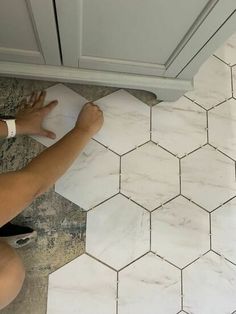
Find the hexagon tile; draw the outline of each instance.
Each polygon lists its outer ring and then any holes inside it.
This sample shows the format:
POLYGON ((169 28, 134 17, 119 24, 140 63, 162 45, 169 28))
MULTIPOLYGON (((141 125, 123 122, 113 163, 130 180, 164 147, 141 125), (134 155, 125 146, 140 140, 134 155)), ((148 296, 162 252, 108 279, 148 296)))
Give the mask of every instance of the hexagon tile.
MULTIPOLYGON (((103 109, 105 121, 102 129, 90 142, 82 153, 55 186, 56 192, 87 210, 86 253, 49 275, 48 304, 47 314, 187 314, 232 314, 236 309, 236 239, 235 235, 236 223, 236 136, 234 130, 236 126, 236 101, 232 96, 231 67, 233 71, 234 97, 236 84, 235 48, 233 36, 224 47, 206 61, 195 77, 195 89, 174 103, 162 102, 151 108, 145 103, 123 90, 118 90, 95 101, 103 109)), ((59 99, 59 104, 50 114, 44 125, 58 134, 55 141, 36 138, 48 147, 59 139, 72 128, 86 99, 61 84, 48 89, 48 100, 59 99)))
POLYGON ((88 213, 87 220, 86 247, 87 252, 113 267, 117 269, 125 266, 143 254, 149 251, 150 243, 150 214, 145 210, 139 206, 127 199, 123 196, 117 195, 88 213))
POLYGON ((209 252, 194 263, 183 270, 183 286, 184 302, 183 307, 187 312, 195 314, 223 314, 232 313, 236 307, 236 300, 235 296, 236 290, 236 266, 212 252, 209 252))
POLYGON ((150 110, 149 106, 145 104, 124 90, 120 90, 98 100, 95 103, 100 106, 104 113, 104 125, 98 134, 96 134, 94 138, 121 155, 141 144, 147 142, 150 138, 150 110))
POLYGON ((47 314, 54 314, 77 313, 86 314, 90 314, 94 313, 99 314, 116 314, 116 294, 117 274, 112 270, 85 254, 84 254, 64 266, 53 273, 49 277, 49 288, 47 314))
POLYGON ((43 123, 43 127, 52 131, 56 133, 56 138, 55 140, 44 137, 31 136, 39 142, 48 147, 52 145, 59 140, 74 127, 76 121, 79 113, 83 106, 87 101, 86 99, 79 95, 75 92, 62 84, 58 84, 47 89, 46 103, 54 100, 58 100, 58 104, 47 116, 43 123))
POLYGON ((185 97, 181 97, 178 101, 169 103, 170 102, 162 102, 153 107, 152 114, 152 140, 159 143, 159 144, 180 157, 192 151, 207 142, 206 121, 206 111, 185 97))
POLYGON ((128 314, 132 313, 139 314, 168 314, 177 313, 181 308, 181 275, 179 270, 161 259, 154 254, 148 253, 147 255, 137 261, 121 271, 119 274, 119 284, 118 293, 119 297, 118 306, 118 314, 128 314))
POLYGON ((191 154, 181 160, 181 180, 182 194, 206 209, 206 210, 211 211, 236 195, 235 165, 234 161, 227 157, 210 146, 207 145, 191 154))
POLYGON ((153 212, 152 213, 152 230, 151 249, 167 260, 182 268, 210 249, 210 237, 209 214, 197 206, 181 196, 180 196, 153 212))
POLYGON ((229 98, 232 97, 231 82, 231 76, 230 67, 218 59, 216 57, 212 56, 202 65, 199 71, 196 75, 194 79, 194 90, 186 93, 186 96, 195 101, 202 106, 207 109, 209 109, 229 98))
POLYGON ((139 204, 151 211, 163 203, 176 196, 179 192, 179 163, 178 159, 153 143, 149 142, 126 155, 122 157, 121 168, 121 192, 139 204))
POLYGON ((236 264, 236 231, 235 233, 236 227, 236 198, 227 203, 223 206, 219 208, 212 213, 212 248, 220 254, 224 256, 228 259, 236 264))
POLYGON ((86 210, 93 207, 108 198, 119 192, 119 157, 104 147, 93 140, 91 140, 81 154, 67 171, 55 184, 55 191, 86 210))
POLYGON ((226 42, 224 45, 215 52, 215 55, 225 62, 231 66, 236 65, 236 34, 233 34, 226 42))
POLYGON ((230 157, 236 160, 236 100, 232 98, 229 100, 214 108, 209 111, 209 142, 230 157))

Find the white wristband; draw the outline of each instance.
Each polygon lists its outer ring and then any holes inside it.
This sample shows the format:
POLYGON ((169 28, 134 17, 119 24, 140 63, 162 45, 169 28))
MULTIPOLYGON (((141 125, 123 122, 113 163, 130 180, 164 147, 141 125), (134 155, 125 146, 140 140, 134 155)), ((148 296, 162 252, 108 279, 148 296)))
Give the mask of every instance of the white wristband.
POLYGON ((16 133, 16 124, 15 119, 5 120, 4 118, 5 123, 6 122, 8 130, 8 134, 7 138, 10 138, 15 137, 16 133))

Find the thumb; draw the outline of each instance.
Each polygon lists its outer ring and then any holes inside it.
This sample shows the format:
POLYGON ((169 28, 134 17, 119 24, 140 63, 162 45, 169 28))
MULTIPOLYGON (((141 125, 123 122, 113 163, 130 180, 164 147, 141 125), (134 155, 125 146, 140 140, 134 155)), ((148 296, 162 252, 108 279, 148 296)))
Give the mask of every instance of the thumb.
POLYGON ((42 130, 40 134, 42 136, 48 137, 48 138, 52 139, 56 139, 56 134, 53 132, 49 130, 43 129, 42 130))
POLYGON ((58 101, 56 100, 49 103, 49 104, 45 106, 41 109, 44 114, 44 116, 48 114, 49 114, 49 112, 53 110, 58 103, 58 101))

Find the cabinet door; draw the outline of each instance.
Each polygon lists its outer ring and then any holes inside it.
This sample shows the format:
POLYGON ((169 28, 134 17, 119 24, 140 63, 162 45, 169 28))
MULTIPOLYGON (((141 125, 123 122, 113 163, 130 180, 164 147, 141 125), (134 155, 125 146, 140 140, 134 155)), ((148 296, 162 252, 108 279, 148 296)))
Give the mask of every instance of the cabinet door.
POLYGON ((164 76, 169 71, 169 76, 173 77, 177 74, 170 70, 175 59, 181 55, 181 51, 187 46, 193 35, 195 47, 191 48, 181 61, 185 65, 194 55, 199 47, 202 47, 223 23, 236 7, 235 0, 152 0, 145 1, 141 0, 72 0, 68 2, 64 0, 56 0, 63 59, 63 65, 76 66, 80 68, 111 71, 164 76), (200 26, 205 23, 207 29, 200 34, 201 38, 197 37, 200 26), (207 19, 213 16, 209 21, 207 26, 207 19))
POLYGON ((60 57, 54 12, 52 0, 0 0, 0 61, 10 61, 40 64, 49 64, 60 65, 60 57))

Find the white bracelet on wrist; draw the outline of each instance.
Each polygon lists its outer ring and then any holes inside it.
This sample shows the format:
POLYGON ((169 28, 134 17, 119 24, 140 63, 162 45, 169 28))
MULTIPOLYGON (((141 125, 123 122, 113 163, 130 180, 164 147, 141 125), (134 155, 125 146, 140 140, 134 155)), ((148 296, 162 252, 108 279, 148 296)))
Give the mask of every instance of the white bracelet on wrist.
POLYGON ((8 134, 7 138, 10 138, 15 137, 16 133, 16 124, 15 119, 0 119, 0 120, 5 122, 7 126, 8 132, 8 134))

